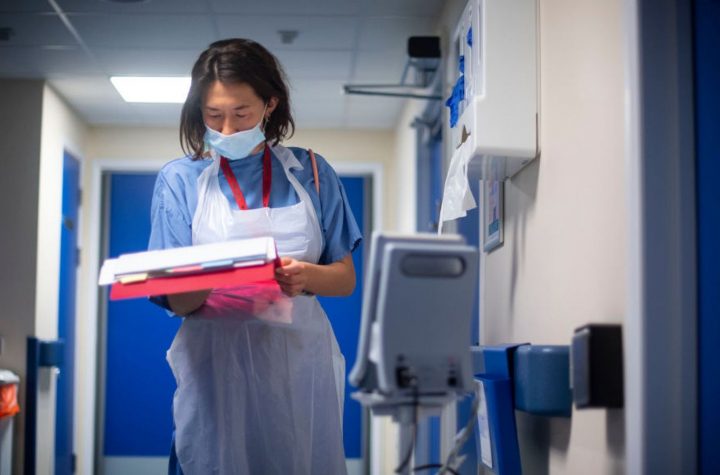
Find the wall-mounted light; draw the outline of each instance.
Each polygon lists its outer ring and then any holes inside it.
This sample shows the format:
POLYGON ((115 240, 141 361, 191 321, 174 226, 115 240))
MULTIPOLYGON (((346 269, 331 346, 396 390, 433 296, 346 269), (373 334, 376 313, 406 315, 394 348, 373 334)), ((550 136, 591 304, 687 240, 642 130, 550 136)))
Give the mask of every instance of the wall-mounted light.
POLYGON ((145 103, 183 103, 187 96, 191 81, 190 77, 126 77, 114 76, 109 79, 115 88, 126 102, 145 103))

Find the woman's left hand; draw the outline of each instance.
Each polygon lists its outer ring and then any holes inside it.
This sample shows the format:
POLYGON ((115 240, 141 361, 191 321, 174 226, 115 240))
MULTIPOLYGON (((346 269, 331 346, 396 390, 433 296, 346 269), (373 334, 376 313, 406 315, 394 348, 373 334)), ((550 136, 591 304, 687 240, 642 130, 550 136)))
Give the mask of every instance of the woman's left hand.
POLYGON ((284 293, 291 297, 299 295, 305 290, 308 282, 308 263, 288 257, 281 257, 281 267, 276 269, 276 279, 284 293))

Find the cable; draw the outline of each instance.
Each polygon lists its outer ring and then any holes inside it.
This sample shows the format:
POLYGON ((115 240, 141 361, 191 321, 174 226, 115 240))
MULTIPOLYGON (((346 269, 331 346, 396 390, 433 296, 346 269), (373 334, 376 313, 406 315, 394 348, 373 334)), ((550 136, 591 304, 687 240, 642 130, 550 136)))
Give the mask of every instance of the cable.
POLYGON ((456 442, 453 448, 448 455, 444 465, 441 468, 439 472, 440 475, 446 471, 450 471, 450 466, 460 450, 472 432, 477 419, 477 413, 479 409, 479 395, 476 394, 473 403, 469 419, 464 428, 455 436, 456 442))
MULTIPOLYGON (((416 467, 414 467, 413 471, 418 471, 427 470, 433 468, 441 468, 444 466, 441 464, 438 463, 434 464, 429 464, 423 465, 416 467)), ((449 467, 444 470, 454 475, 460 475, 459 472, 449 467)))
POLYGON ((416 384, 414 384, 413 389, 413 425, 412 436, 411 441, 409 445, 408 450, 400 465, 395 469, 395 473, 401 473, 410 462, 414 449, 417 430, 418 408, 418 389, 416 384))

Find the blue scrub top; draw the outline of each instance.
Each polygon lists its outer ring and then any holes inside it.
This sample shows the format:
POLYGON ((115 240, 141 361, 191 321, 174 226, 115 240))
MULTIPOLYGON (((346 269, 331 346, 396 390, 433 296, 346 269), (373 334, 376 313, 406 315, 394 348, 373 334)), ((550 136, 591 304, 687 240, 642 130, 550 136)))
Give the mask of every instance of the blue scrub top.
MULTIPOLYGON (((198 197, 197 178, 205 168, 211 164, 211 160, 193 160, 186 157, 169 162, 159 172, 153 193, 151 217, 151 233, 148 246, 150 250, 162 249, 192 245, 192 219, 196 209, 198 197)), ((357 248, 363 238, 348 203, 344 188, 336 173, 322 156, 315 154, 320 185, 319 197, 315 187, 311 162, 307 150, 290 146, 290 149, 303 167, 302 171, 296 168, 290 171, 307 191, 315 208, 325 240, 325 246, 319 260, 319 264, 329 264, 340 260, 357 248)), ((238 160, 233 160, 229 162, 250 209, 262 207, 263 152, 238 160)), ((271 153, 272 179, 269 207, 284 207, 299 203, 299 197, 290 183, 279 160, 271 153)), ((238 209, 227 180, 220 170, 219 175, 220 187, 234 209, 238 209)))

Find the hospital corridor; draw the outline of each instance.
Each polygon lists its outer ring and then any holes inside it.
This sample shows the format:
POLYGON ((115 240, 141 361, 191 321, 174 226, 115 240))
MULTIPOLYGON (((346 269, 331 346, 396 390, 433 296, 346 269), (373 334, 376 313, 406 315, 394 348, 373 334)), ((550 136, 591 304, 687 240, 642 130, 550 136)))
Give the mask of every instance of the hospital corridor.
POLYGON ((0 0, 0 266, 0 475, 720 475, 720 217, 720 3, 716 0, 0 0))

